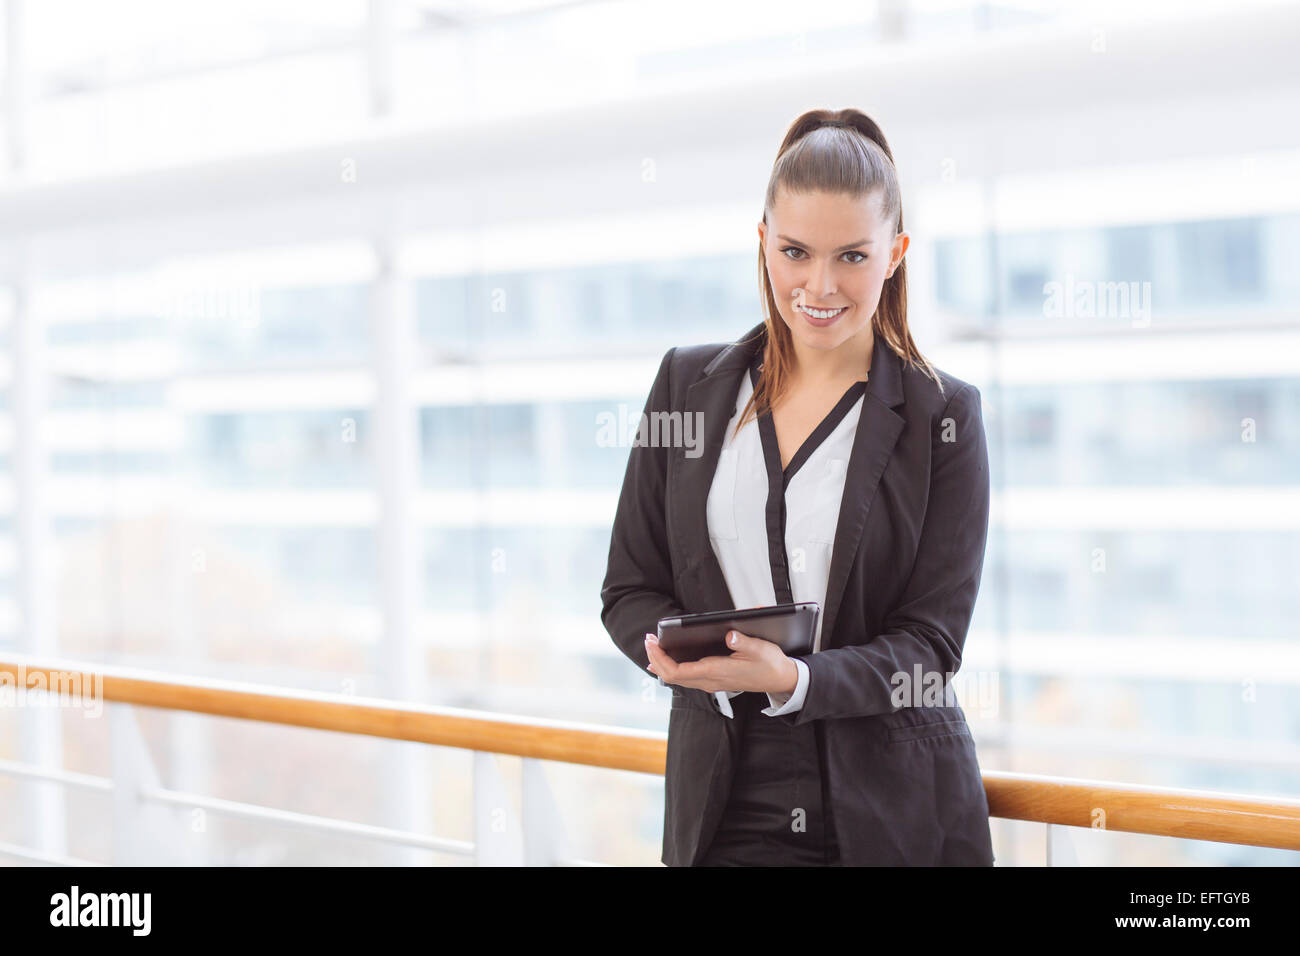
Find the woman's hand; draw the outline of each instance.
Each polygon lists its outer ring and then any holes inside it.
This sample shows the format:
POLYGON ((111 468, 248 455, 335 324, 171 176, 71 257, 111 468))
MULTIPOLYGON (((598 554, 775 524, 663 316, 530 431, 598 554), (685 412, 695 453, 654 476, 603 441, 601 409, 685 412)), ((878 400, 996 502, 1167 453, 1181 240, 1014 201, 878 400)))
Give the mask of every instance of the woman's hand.
POLYGON ((792 694, 798 684, 798 668, 794 661, 775 643, 731 630, 725 638, 732 653, 726 656, 709 656, 696 661, 677 663, 660 648, 655 635, 647 633, 645 643, 650 664, 648 669, 666 683, 710 692, 723 691, 751 691, 775 694, 792 694))

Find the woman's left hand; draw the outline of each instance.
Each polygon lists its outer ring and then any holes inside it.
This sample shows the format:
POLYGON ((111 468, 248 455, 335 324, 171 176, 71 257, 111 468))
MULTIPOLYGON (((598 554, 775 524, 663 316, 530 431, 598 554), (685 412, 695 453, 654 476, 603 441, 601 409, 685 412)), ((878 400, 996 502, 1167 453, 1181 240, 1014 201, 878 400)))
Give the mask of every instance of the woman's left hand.
POLYGON ((732 653, 726 656, 709 656, 696 661, 677 663, 659 647, 657 639, 653 634, 646 634, 646 650, 650 662, 649 669, 666 683, 707 691, 749 691, 782 694, 792 693, 797 685, 798 667, 776 643, 731 630, 725 638, 732 653))

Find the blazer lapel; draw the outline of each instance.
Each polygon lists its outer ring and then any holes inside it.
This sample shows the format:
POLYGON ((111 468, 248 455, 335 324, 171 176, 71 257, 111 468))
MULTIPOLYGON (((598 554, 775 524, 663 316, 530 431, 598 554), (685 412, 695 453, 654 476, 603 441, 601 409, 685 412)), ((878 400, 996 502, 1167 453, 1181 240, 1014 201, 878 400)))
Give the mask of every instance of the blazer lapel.
POLYGON ((699 583, 704 592, 705 610, 731 610, 735 604, 708 536, 707 517, 707 499, 720 455, 727 424, 734 414, 740 380, 753 356, 765 343, 765 324, 760 322, 739 340, 727 346, 704 368, 702 376, 687 389, 683 413, 689 416, 700 415, 703 428, 701 454, 694 458, 676 454, 671 456, 672 472, 669 477, 679 549, 685 567, 699 560, 699 583))
MULTIPOLYGON (((741 379, 755 353, 765 345, 765 326, 761 322, 738 341, 727 346, 705 368, 701 378, 688 388, 683 408, 686 415, 702 414, 702 453, 694 459, 682 454, 671 455, 670 481, 679 554, 687 568, 698 561, 699 586, 703 589, 705 610, 730 610, 736 607, 707 534, 707 499, 721 450, 726 426, 733 414, 741 379)), ((893 410, 903 403, 902 360, 876 333, 866 392, 847 468, 823 607, 822 649, 833 646, 835 620, 878 486, 903 428, 904 418, 893 410)))
POLYGON ((834 627, 850 570, 857 555, 870 508, 876 495, 881 477, 890 459, 904 424, 904 417, 893 410, 903 403, 902 360, 877 332, 874 341, 871 366, 858 425, 846 470, 846 475, 834 540, 823 615, 821 648, 826 649, 836 645, 834 627))

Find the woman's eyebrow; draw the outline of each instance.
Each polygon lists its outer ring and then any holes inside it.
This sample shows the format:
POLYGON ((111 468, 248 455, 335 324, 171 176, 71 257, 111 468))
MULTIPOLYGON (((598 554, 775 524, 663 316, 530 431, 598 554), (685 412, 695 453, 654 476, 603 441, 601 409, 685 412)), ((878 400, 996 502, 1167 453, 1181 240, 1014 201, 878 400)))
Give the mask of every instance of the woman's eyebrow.
MULTIPOLYGON (((858 246, 874 244, 874 240, 867 238, 842 246, 834 251, 839 252, 848 250, 858 246)), ((778 238, 795 244, 813 251, 811 246, 791 237, 786 236, 782 234, 778 234, 778 238)))

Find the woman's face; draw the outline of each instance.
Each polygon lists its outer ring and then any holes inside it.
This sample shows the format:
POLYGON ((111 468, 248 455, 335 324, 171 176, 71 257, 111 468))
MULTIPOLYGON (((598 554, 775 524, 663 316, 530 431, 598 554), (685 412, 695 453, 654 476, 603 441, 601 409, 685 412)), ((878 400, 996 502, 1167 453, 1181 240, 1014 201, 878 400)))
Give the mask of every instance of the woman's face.
POLYGON ((880 221, 881 191, 860 199, 822 192, 791 194, 781 189, 765 223, 759 221, 758 230, 778 311, 797 342, 811 349, 834 350, 851 340, 858 342, 871 335, 872 319, 878 304, 884 282, 900 262, 910 240, 905 232, 894 236, 891 224, 880 221))

